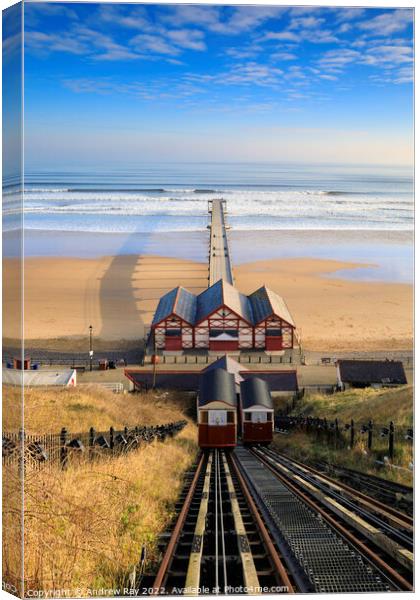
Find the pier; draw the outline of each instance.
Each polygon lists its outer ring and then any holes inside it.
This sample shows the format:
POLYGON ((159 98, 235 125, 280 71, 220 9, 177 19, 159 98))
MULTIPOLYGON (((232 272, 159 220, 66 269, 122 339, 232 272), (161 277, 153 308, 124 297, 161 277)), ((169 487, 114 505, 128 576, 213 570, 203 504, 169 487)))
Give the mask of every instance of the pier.
POLYGON ((209 200, 208 206, 208 210, 211 215, 211 222, 209 226, 210 231, 209 252, 209 287, 221 279, 233 285, 234 281, 232 263, 227 236, 227 231, 228 227, 225 222, 226 208, 226 202, 221 199, 209 200))

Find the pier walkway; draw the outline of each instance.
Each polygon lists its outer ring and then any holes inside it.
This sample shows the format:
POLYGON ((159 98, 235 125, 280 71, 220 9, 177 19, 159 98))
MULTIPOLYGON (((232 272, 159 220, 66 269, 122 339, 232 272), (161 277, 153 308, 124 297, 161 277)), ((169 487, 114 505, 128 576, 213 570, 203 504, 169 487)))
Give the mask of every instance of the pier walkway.
POLYGON ((221 278, 234 286, 234 282, 232 264, 227 236, 227 226, 225 222, 226 202, 221 199, 209 200, 208 209, 211 216, 209 252, 209 288, 221 278))

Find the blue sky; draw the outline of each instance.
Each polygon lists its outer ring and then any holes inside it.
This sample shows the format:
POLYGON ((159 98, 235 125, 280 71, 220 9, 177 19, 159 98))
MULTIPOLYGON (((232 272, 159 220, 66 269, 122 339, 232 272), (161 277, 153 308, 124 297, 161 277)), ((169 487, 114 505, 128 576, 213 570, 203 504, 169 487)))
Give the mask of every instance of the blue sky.
POLYGON ((240 6, 95 4, 49 3, 25 3, 25 136, 28 164, 43 164, 84 161, 101 162, 195 160, 284 161, 404 164, 412 162, 413 14, 409 9, 385 9, 240 6))

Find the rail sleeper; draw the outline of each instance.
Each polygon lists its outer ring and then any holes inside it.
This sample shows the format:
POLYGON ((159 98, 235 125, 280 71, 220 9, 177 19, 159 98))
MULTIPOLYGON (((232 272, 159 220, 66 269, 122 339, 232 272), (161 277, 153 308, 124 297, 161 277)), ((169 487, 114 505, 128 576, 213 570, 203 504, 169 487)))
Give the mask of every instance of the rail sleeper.
POLYGON ((206 470, 202 496, 194 534, 192 549, 190 556, 189 561, 185 585, 184 595, 198 595, 198 591, 200 584, 201 561, 203 549, 203 538, 206 526, 206 520, 208 509, 210 487, 213 455, 210 454, 206 470))
POLYGON ((223 455, 223 461, 226 477, 228 490, 230 495, 232 515, 233 515, 238 542, 238 549, 242 563, 245 586, 250 594, 255 594, 259 588, 259 581, 252 554, 250 548, 238 501, 236 495, 229 467, 225 455, 223 455))

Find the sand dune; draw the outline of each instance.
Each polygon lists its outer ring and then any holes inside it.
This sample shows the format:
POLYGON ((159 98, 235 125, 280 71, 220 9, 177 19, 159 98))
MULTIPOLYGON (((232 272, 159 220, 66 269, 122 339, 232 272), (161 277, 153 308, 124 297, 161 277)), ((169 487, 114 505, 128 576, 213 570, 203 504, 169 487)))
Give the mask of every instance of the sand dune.
MULTIPOLYGON (((89 324, 93 325, 96 336, 105 340, 138 339, 143 337, 145 328, 150 322, 160 296, 177 285, 182 285, 194 292, 199 292, 207 286, 207 265, 184 260, 146 255, 131 255, 90 259, 58 258, 29 258, 25 263, 25 335, 27 339, 40 339, 87 336, 89 324)), ((329 274, 345 268, 355 268, 361 265, 328 260, 300 259, 266 260, 238 266, 234 270, 237 287, 244 292, 251 292, 264 283, 285 298, 308 350, 352 350, 409 349, 412 342, 412 286, 405 284, 373 283, 331 278, 329 274)), ((4 290, 4 308, 10 316, 3 324, 3 335, 7 338, 15 337, 18 315, 16 304, 18 286, 16 278, 4 290)), ((11 275, 15 267, 14 259, 5 259, 4 263, 5 277, 11 275)))

